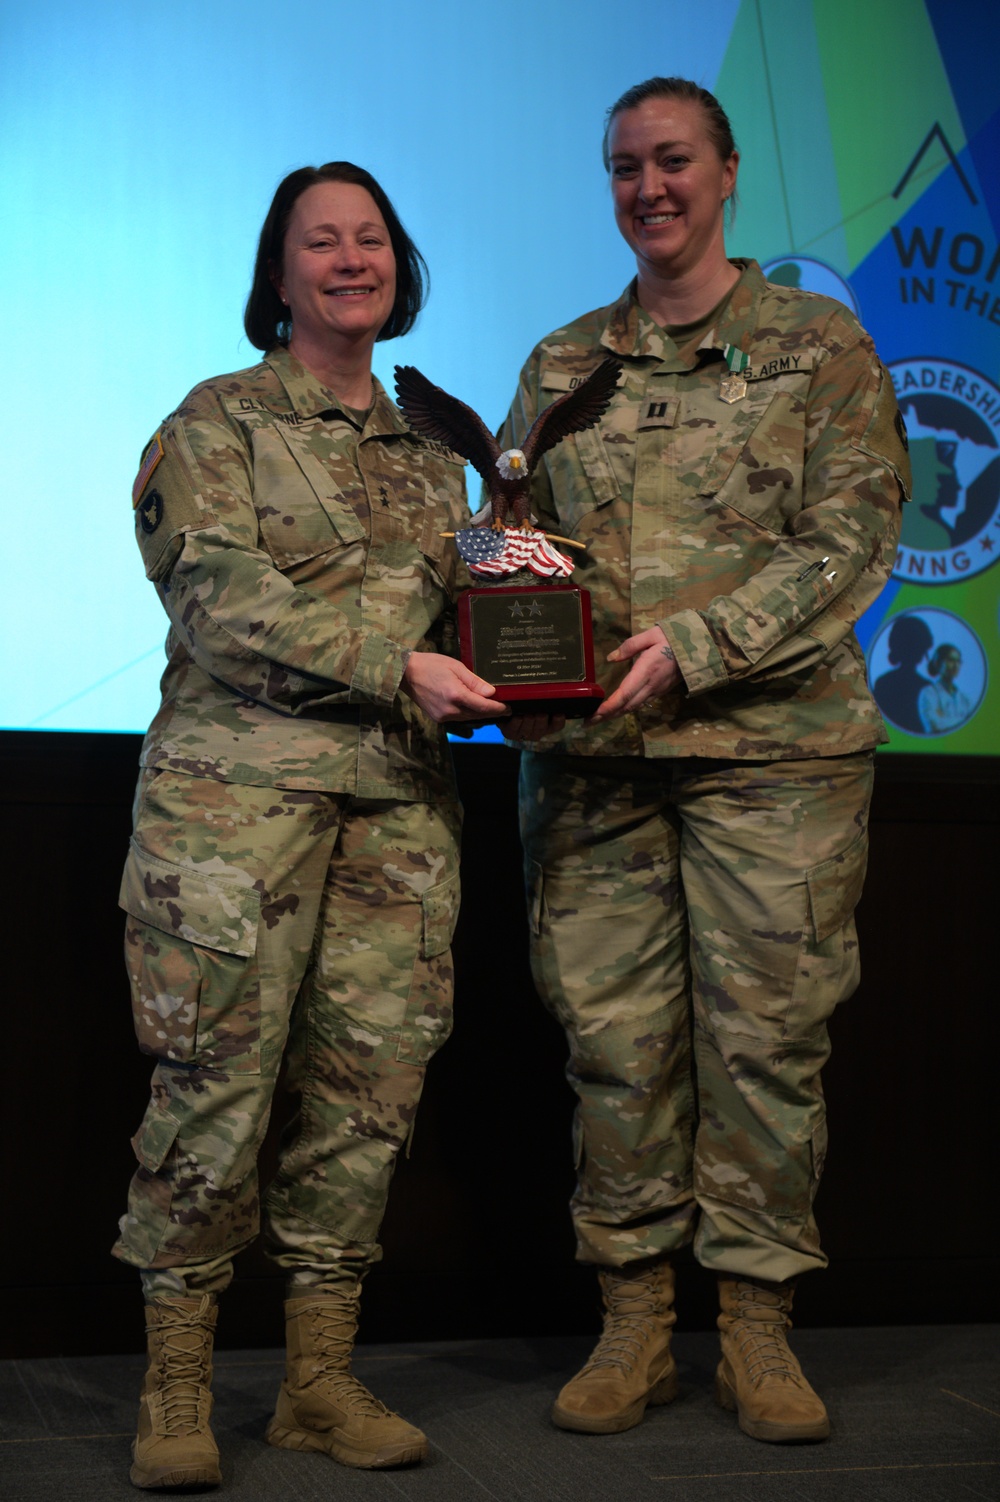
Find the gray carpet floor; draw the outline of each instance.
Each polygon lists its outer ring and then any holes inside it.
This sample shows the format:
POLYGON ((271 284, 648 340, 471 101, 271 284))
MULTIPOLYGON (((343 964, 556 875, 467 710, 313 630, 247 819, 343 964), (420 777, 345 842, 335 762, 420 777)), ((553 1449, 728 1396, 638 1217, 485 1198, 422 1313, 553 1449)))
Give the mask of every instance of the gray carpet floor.
MULTIPOLYGON (((551 1502, 773 1502, 962 1502, 1000 1497, 1000 1333, 995 1326, 797 1331, 795 1349, 830 1410, 834 1434, 825 1444, 781 1447, 750 1441, 713 1401, 710 1384, 718 1347, 712 1334, 680 1334, 674 1344, 681 1369, 682 1393, 671 1407, 651 1410, 642 1424, 626 1434, 601 1438, 557 1432, 546 1419, 552 1395, 587 1354, 587 1341, 517 1339, 361 1348, 354 1369, 379 1397, 425 1429, 432 1445, 429 1460, 415 1469, 384 1472, 354 1472, 322 1457, 270 1449, 262 1433, 282 1371, 282 1354, 272 1351, 223 1352, 217 1356, 215 1427, 221 1450, 226 1502, 551 1502)), ((0 1496, 7 1502, 108 1502, 138 1495, 127 1481, 129 1447, 143 1362, 136 1356, 0 1362, 0 1496)))

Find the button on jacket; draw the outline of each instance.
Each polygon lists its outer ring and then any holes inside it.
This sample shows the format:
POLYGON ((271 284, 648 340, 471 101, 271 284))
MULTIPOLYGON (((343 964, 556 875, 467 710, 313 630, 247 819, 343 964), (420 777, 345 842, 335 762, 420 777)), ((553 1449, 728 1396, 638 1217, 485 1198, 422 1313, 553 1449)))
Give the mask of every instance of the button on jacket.
POLYGON ((454 548, 439 535, 467 522, 463 469, 456 455, 411 433, 376 380, 374 405, 360 431, 336 397, 283 348, 255 367, 197 385, 152 441, 144 458, 145 481, 136 500, 136 533, 146 567, 171 621, 161 706, 143 744, 142 765, 234 782, 409 800, 441 799, 454 793, 446 737, 399 688, 411 649, 451 650, 455 633, 449 609, 464 579, 454 548), (164 455, 149 468, 159 443, 164 455))
POLYGON ((599 680, 609 693, 626 671, 604 660, 625 638, 659 624, 676 656, 684 688, 604 726, 575 724, 540 745, 582 755, 694 756, 765 760, 850 753, 872 747, 886 738, 852 627, 890 576, 910 477, 905 436, 890 378, 853 314, 832 299, 769 284, 753 261, 746 262, 722 314, 689 360, 638 305, 632 284, 615 304, 586 315, 540 342, 524 368, 502 440, 507 447, 522 442, 536 414, 611 353, 624 363, 619 389, 599 427, 565 440, 548 453, 533 475, 532 504, 540 525, 589 545, 573 580, 591 591, 599 680), (728 403, 721 392, 731 367, 747 362, 745 394, 728 403))

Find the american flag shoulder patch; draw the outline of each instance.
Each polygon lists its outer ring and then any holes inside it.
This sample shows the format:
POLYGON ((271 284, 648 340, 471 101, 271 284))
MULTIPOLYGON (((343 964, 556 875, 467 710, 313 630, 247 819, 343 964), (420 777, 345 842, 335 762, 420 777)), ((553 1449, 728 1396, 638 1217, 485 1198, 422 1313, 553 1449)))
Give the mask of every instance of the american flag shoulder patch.
POLYGON ((158 464, 165 454, 159 430, 148 445, 132 488, 132 505, 135 510, 150 479, 158 464))

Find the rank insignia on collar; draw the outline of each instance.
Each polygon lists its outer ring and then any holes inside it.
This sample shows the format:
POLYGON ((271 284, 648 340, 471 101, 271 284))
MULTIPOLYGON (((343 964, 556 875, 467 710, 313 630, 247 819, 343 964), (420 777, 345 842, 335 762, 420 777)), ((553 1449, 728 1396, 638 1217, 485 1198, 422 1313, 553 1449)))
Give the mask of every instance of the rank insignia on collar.
POLYGON ((144 490, 157 466, 164 455, 164 450, 159 430, 148 445, 132 488, 132 500, 133 510, 137 507, 144 490))

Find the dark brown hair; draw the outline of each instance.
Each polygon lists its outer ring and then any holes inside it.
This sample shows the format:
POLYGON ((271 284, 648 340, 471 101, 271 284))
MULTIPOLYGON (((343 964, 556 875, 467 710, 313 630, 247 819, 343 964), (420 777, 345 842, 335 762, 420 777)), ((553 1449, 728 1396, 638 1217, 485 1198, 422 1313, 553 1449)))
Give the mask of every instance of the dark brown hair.
POLYGON ((272 283, 272 269, 282 267, 285 236, 296 201, 306 189, 326 181, 359 185, 371 195, 387 227, 396 263, 396 295, 390 316, 377 335, 377 340, 387 340, 410 332, 425 301, 429 278, 425 261, 406 232, 387 195, 371 174, 350 162, 340 161, 317 167, 305 166, 287 175, 276 190, 260 234, 252 284, 244 312, 244 327, 250 343, 265 353, 288 342, 291 335, 291 317, 272 283))
POLYGON ((729 119, 714 95, 691 80, 678 77, 662 77, 656 76, 628 89, 607 111, 602 146, 602 153, 605 170, 610 170, 609 140, 611 127, 616 117, 622 112, 636 108, 650 98, 677 99, 700 104, 705 114, 708 133, 722 162, 726 164, 736 149, 735 143, 729 119))

